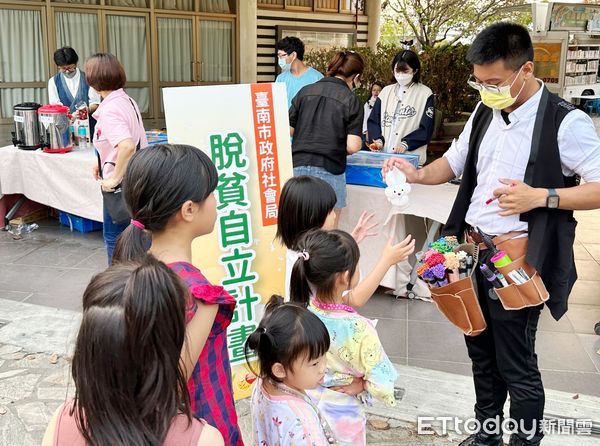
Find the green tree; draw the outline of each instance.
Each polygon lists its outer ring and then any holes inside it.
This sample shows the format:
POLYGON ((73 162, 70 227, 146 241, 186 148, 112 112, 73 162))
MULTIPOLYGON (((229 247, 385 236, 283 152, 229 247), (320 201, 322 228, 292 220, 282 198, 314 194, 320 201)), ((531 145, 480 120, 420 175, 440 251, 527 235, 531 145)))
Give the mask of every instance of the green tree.
MULTIPOLYGON (((425 49, 419 56, 422 64, 422 80, 424 84, 431 88, 436 96, 436 107, 445 121, 454 121, 464 119, 463 112, 471 112, 478 100, 478 93, 467 85, 467 80, 471 72, 472 68, 465 58, 469 47, 460 43, 453 45, 438 45, 434 47, 425 49)), ((365 69, 361 77, 362 87, 354 91, 363 103, 370 97, 369 86, 376 80, 386 83, 393 83, 391 63, 395 54, 402 51, 402 47, 386 45, 380 43, 375 50, 367 47, 361 47, 347 48, 360 53, 365 63, 365 69)), ((346 48, 331 48, 310 51, 305 56, 305 62, 314 68, 325 73, 329 63, 337 51, 346 50, 346 48)))
POLYGON ((380 44, 387 46, 400 46, 400 42, 404 40, 413 34, 411 29, 407 26, 406 22, 397 20, 392 16, 386 13, 382 18, 382 23, 380 29, 380 44))
POLYGON ((513 20, 528 26, 531 22, 531 14, 528 10, 531 6, 523 0, 385 0, 382 4, 382 9, 386 18, 382 30, 382 34, 389 38, 388 32, 393 26, 388 24, 388 20, 394 21, 401 27, 408 27, 410 33, 423 48, 429 48, 441 43, 453 44, 462 39, 472 36, 489 23, 505 19, 513 20))

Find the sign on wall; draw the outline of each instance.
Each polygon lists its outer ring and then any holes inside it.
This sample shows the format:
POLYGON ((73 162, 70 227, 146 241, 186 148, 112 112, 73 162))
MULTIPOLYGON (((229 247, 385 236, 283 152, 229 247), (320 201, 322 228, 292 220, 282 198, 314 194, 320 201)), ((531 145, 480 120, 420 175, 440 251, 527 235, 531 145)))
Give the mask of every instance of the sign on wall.
POLYGON ((236 299, 237 307, 227 334, 235 398, 242 398, 249 395, 250 385, 245 364, 244 345, 247 338, 257 327, 262 315, 262 303, 275 293, 284 294, 285 251, 275 240, 279 200, 283 184, 292 174, 292 168, 286 93, 284 84, 265 84, 164 88, 163 95, 169 142, 194 145, 211 157, 218 171, 219 179, 215 195, 217 199, 217 221, 213 233, 195 240, 193 246, 193 262, 212 283, 223 285, 236 299))

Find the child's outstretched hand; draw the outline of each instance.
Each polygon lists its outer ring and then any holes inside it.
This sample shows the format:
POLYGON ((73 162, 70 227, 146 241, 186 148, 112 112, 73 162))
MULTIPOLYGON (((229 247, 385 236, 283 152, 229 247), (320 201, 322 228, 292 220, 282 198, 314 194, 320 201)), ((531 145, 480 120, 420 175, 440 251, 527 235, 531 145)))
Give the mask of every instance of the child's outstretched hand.
POLYGON ((409 255, 413 253, 415 248, 415 241, 410 234, 406 238, 397 244, 393 245, 393 237, 390 237, 386 246, 383 251, 382 255, 382 259, 385 259, 390 266, 391 266, 407 259, 409 255))
POLYGON ((369 232, 379 224, 377 223, 369 224, 371 219, 375 214, 374 212, 370 213, 363 211, 356 225, 351 234, 357 243, 358 244, 367 237, 377 235, 377 232, 369 232))
POLYGON ((352 383, 342 386, 335 386, 330 388, 330 390, 338 391, 338 392, 353 396, 359 395, 361 393, 365 390, 365 382, 363 378, 359 377, 354 377, 352 383))

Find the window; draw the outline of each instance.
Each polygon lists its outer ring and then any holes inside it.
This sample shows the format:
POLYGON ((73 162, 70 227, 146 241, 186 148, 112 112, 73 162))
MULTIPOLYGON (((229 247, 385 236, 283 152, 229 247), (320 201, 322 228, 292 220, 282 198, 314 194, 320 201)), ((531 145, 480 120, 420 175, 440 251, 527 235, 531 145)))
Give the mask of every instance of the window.
POLYGON ((98 13, 77 12, 55 11, 56 48, 60 48, 64 46, 72 46, 79 56, 79 66, 83 71, 85 62, 90 56, 100 50, 98 35, 98 13))
MULTIPOLYGON (((79 68, 84 70, 85 61, 95 52, 109 52, 114 54, 123 65, 127 76, 126 91, 135 98, 145 117, 156 118, 161 116, 160 88, 165 87, 235 82, 237 73, 237 43, 236 14, 238 1, 247 0, 27 0, 0 0, 0 121, 5 123, 12 119, 14 105, 23 102, 47 103, 47 80, 57 72, 52 57, 57 47, 72 46, 79 55, 79 68)), ((312 3, 314 0, 296 0, 301 3, 312 3)))
POLYGON ((286 0, 286 6, 290 7, 303 8, 307 8, 312 9, 313 7, 313 0, 286 0))
POLYGON ((117 15, 107 14, 106 18, 107 38, 107 49, 117 57, 124 67, 127 77, 126 92, 135 99, 142 113, 150 112, 150 87, 148 61, 148 38, 147 34, 148 28, 147 24, 148 18, 144 15, 117 15))
POLYGON ((155 8, 160 9, 170 10, 185 11, 193 11, 195 4, 194 0, 155 0, 155 8))
POLYGON ((99 5, 101 1, 97 0, 51 0, 52 2, 59 3, 77 4, 92 5, 99 5))
POLYGON ((204 82, 233 82, 233 63, 232 65, 234 51, 233 44, 233 22, 229 21, 224 21, 200 20, 201 64, 201 80, 204 82))
POLYGON ((258 0, 258 5, 260 6, 273 7, 281 7, 281 9, 284 5, 284 0, 258 0))
POLYGON ((105 4, 110 6, 129 7, 145 8, 149 7, 148 0, 105 0, 105 4))
POLYGON ((157 17, 159 79, 161 83, 166 82, 192 82, 194 79, 194 62, 193 35, 193 23, 192 19, 184 18, 171 18, 157 17))
MULTIPOLYGON (((294 10, 295 9, 303 9, 326 12, 332 12, 355 13, 357 8, 357 0, 258 0, 257 2, 259 7, 264 8, 282 8, 294 10)), ((364 14, 364 8, 365 0, 358 0, 358 10, 360 14, 364 14)))
POLYGON ((316 8, 319 10, 337 11, 338 9, 338 0, 316 0, 316 8))
POLYGON ((46 68, 45 64, 47 49, 43 41, 42 9, 21 9, 17 10, 0 8, 0 118, 9 118, 13 117, 13 106, 19 103, 35 101, 42 104, 47 102, 46 80, 46 68))
POLYGON ((341 11, 346 12, 356 12, 357 6, 358 4, 358 11, 360 12, 364 12, 364 0, 341 0, 341 8, 340 6, 341 11))
POLYGON ((230 14, 236 13, 235 0, 200 0, 200 11, 208 13, 218 13, 230 14))
POLYGON ((350 29, 346 30, 342 29, 334 31, 328 31, 325 29, 304 29, 292 27, 284 27, 278 26, 277 31, 278 40, 283 36, 295 36, 302 40, 305 45, 306 52, 318 49, 327 49, 333 47, 341 47, 345 48, 355 46, 356 38, 355 30, 350 29))

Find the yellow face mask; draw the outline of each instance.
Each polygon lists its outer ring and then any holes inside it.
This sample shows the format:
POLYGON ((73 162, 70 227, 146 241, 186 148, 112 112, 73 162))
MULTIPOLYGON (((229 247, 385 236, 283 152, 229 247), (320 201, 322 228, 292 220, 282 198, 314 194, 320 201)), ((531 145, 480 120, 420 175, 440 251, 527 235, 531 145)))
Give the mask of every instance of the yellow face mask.
MULTIPOLYGON (((513 98, 510 91, 512 86, 518 77, 518 72, 517 75, 511 84, 500 87, 498 87, 499 92, 492 92, 485 88, 480 89, 480 96, 483 104, 493 109, 502 110, 511 106, 515 103, 524 88, 525 80, 518 94, 513 98)), ((520 68, 519 73, 522 72, 520 68)))

